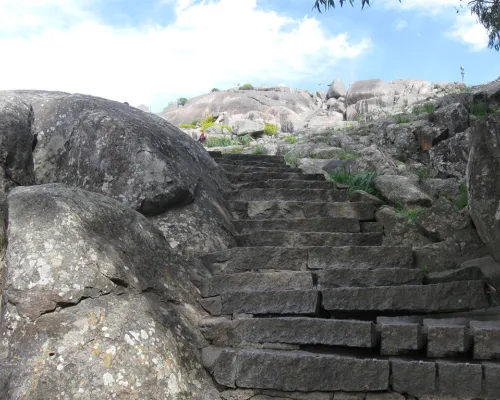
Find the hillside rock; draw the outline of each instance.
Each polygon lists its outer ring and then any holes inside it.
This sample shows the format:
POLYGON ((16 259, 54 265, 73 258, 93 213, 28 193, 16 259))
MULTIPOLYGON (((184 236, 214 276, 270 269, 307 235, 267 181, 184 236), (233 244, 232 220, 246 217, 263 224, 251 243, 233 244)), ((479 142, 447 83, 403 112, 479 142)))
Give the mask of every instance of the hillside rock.
POLYGON ((449 139, 454 136, 458 133, 465 131, 469 125, 469 114, 466 108, 460 103, 453 103, 440 108, 433 113, 431 117, 430 121, 445 128, 447 133, 446 135, 449 139))
POLYGON ((351 84, 348 90, 346 98, 348 105, 356 104, 358 101, 375 97, 380 96, 388 95, 393 91, 388 83, 380 79, 370 79, 368 80, 363 80, 357 81, 351 84))
POLYGON ((196 292, 180 259, 173 254, 162 234, 145 217, 108 197, 59 184, 15 188, 9 195, 8 246, 6 257, 7 278, 4 287, 5 305, 0 354, 9 361, 10 379, 2 398, 14 399, 28 397, 32 399, 105 398, 219 399, 218 394, 200 362, 197 350, 205 342, 196 328, 197 313, 193 307, 196 292))
POLYGON ((264 129, 265 127, 264 122, 256 122, 249 119, 242 119, 233 123, 231 132, 236 135, 239 136, 249 135, 255 137, 260 136, 264 134, 264 129))
POLYGON ((500 241, 500 215, 499 211, 500 205, 500 176, 498 172, 500 168, 500 114, 496 113, 476 122, 473 126, 470 138, 470 155, 467 167, 467 181, 469 193, 469 204, 471 217, 483 242, 487 245, 494 259, 500 263, 500 249, 498 245, 500 241))
POLYGON ((391 175, 381 175, 383 176, 378 176, 373 180, 373 184, 387 200, 394 204, 400 203, 407 206, 422 206, 427 207, 432 205, 432 199, 428 196, 418 187, 413 183, 412 179, 403 176, 391 175))
POLYGON ((222 193, 229 184, 221 170, 201 145, 161 118, 120 103, 90 96, 51 92, 18 91, 0 93, 0 97, 13 96, 33 106, 35 119, 32 132, 38 137, 34 153, 36 184, 59 182, 100 193, 113 198, 147 216, 154 216, 159 225, 170 230, 164 232, 178 252, 189 252, 217 250, 222 245, 231 241, 229 217, 222 199, 222 193))
POLYGON ((331 84, 327 93, 326 98, 327 99, 338 99, 341 97, 345 97, 347 93, 347 92, 344 85, 342 81, 338 79, 334 79, 331 84))

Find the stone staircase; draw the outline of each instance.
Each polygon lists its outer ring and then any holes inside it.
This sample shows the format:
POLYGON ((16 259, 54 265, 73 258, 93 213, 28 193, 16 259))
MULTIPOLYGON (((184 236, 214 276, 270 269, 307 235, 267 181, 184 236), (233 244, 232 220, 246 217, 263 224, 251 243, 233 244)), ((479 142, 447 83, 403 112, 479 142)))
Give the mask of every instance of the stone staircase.
POLYGON ((227 171, 235 190, 227 199, 234 218, 238 247, 202 256, 202 260, 212 276, 200 284, 201 304, 213 316, 201 322, 201 331, 211 345, 203 350, 203 362, 217 383, 224 399, 305 399, 309 400, 356 399, 500 399, 500 320, 498 308, 490 307, 483 281, 459 281, 423 285, 423 272, 414 268, 412 248, 382 246, 382 229, 375 221, 375 208, 371 203, 349 203, 347 193, 324 179, 323 175, 310 175, 285 165, 282 157, 273 156, 211 153, 214 159, 227 171))

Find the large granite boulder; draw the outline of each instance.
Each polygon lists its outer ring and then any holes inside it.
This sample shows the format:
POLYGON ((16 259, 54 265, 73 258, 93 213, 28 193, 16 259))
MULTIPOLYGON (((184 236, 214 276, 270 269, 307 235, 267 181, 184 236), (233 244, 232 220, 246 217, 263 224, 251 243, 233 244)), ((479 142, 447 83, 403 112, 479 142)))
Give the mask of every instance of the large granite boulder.
POLYGON ((368 80, 363 80, 357 81, 351 84, 348 90, 347 95, 347 105, 354 104, 361 100, 372 98, 374 97, 388 95, 395 92, 387 82, 380 79, 370 79, 368 80))
POLYGON ((435 111, 431 116, 430 121, 445 128, 447 132, 447 137, 450 138, 461 132, 465 131, 469 125, 469 114, 467 109, 460 103, 453 103, 442 107, 435 111))
POLYGON ((265 126, 264 122, 260 121, 255 121, 248 119, 242 119, 234 122, 232 126, 232 133, 239 136, 249 135, 255 137, 262 136, 264 133, 265 126))
POLYGON ((330 85, 326 97, 326 99, 337 99, 341 97, 345 97, 347 93, 347 92, 344 85, 342 81, 338 79, 334 79, 330 85))
POLYGON ((500 113, 495 113, 475 123, 472 127, 470 138, 470 154, 467 169, 467 181, 469 193, 469 204, 471 217, 481 238, 488 247, 494 259, 500 262, 500 177, 499 173, 500 167, 500 113))
POLYGON ((168 238, 174 238, 172 244, 178 252, 212 251, 220 249, 221 244, 230 241, 230 229, 229 215, 225 209, 221 194, 229 184, 224 171, 220 169, 201 145, 160 117, 117 102, 85 95, 50 92, 19 91, 15 92, 0 92, 0 98, 12 96, 32 106, 34 111, 34 121, 32 129, 37 141, 34 151, 35 176, 37 184, 59 182, 97 192, 113 198, 148 216, 155 216, 155 221, 168 221, 168 231, 163 230, 168 238))
POLYGON ((172 252, 161 232, 142 215, 109 197, 59 184, 14 188, 8 198, 8 247, 5 260, 7 272, 4 284, 4 305, 0 357, 6 360, 2 366, 5 375, 9 376, 2 398, 43 400, 124 398, 153 399, 219 399, 218 394, 200 362, 198 350, 205 343, 196 327, 198 313, 195 303, 195 289, 190 281, 183 261, 172 252))
POLYGON ((412 180, 413 179, 407 177, 394 175, 382 175, 377 177, 372 181, 375 188, 380 191, 381 195, 393 204, 399 204, 407 206, 419 206, 428 207, 432 205, 432 199, 423 192, 412 180))

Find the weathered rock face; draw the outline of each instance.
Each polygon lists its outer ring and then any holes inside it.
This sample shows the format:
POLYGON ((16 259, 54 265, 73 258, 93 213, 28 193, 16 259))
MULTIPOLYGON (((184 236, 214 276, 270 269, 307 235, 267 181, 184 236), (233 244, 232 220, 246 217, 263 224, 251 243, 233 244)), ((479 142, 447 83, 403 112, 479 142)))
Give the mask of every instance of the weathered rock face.
POLYGON ((471 217, 481 238, 488 247, 496 261, 500 261, 500 249, 498 245, 500 240, 500 176, 498 172, 500 168, 500 114, 495 113, 475 123, 472 128, 470 142, 471 150, 467 170, 467 178, 469 193, 469 204, 471 217))
POLYGON ((86 399, 109 398, 218 399, 218 394, 199 362, 196 350, 204 342, 194 324, 197 313, 193 307, 195 292, 182 262, 170 249, 161 232, 143 216, 114 200, 99 194, 58 184, 15 188, 9 195, 8 248, 6 255, 6 278, 4 284, 5 313, 2 328, 1 354, 9 360, 10 378, 4 398, 56 399, 79 398, 86 399))
POLYGON ((380 176, 377 176, 373 181, 374 186, 379 190, 386 199, 395 204, 400 203, 409 206, 415 206, 415 205, 427 207, 432 205, 432 199, 425 194, 420 188, 413 183, 411 179, 403 176, 391 175, 384 175, 380 176))
POLYGON ((338 79, 334 79, 331 84, 327 93, 326 98, 329 99, 337 99, 341 97, 345 97, 347 93, 347 92, 344 85, 342 81, 338 79))
POLYGON ((264 134, 264 130, 265 126, 263 122, 258 122, 247 119, 243 119, 235 122, 232 126, 232 131, 235 135, 240 136, 248 135, 255 136, 259 136, 264 134))
POLYGON ((176 251, 183 252, 216 250, 210 246, 229 240, 229 222, 221 197, 222 185, 227 184, 224 173, 214 162, 201 145, 161 118, 120 103, 90 96, 50 92, 0 92, 0 97, 13 96, 33 106, 35 119, 32 130, 38 140, 34 151, 36 184, 59 182, 97 192, 116 199, 147 216, 155 216, 156 221, 165 218, 169 223, 168 237, 175 237, 176 251), (205 234, 194 236, 186 231, 186 223, 191 228, 196 227, 205 234), (183 222, 178 216, 182 209, 183 222))

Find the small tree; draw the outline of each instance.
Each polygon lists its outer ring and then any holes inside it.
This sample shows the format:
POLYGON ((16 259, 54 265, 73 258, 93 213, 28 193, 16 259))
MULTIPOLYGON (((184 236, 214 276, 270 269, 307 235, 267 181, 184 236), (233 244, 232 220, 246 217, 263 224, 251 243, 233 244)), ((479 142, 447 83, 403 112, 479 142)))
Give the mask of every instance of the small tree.
POLYGON ((182 106, 186 105, 184 104, 189 100, 186 98, 182 97, 178 99, 177 104, 182 106))
POLYGON ((248 83, 245 84, 239 87, 239 90, 252 90, 254 89, 253 85, 252 85, 248 83))
MULTIPOLYGON (((460 7, 470 9, 471 14, 476 16, 479 23, 487 30, 489 39, 488 47, 493 48, 498 52, 500 49, 500 0, 473 0, 469 1, 465 0, 459 0, 462 2, 467 4, 460 7)), ((312 9, 316 8, 321 14, 322 8, 326 10, 330 8, 335 8, 335 0, 316 0, 312 9)), ((348 1, 353 7, 355 0, 337 0, 341 7, 348 1)), ((370 0, 361 0, 361 4, 362 10, 366 5, 370 6, 370 0)), ((457 13, 461 10, 457 9, 457 13)))
POLYGON ((213 92, 218 92, 221 91, 217 88, 214 88, 210 91, 213 92))

